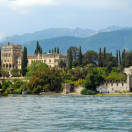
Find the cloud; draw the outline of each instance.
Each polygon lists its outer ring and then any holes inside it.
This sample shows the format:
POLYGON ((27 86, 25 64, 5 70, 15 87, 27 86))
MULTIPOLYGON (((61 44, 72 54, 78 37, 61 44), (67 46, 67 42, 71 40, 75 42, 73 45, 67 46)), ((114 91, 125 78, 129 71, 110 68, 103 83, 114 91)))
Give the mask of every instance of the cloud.
POLYGON ((29 10, 34 7, 45 6, 54 6, 59 5, 58 0, 0 0, 0 8, 8 10, 9 9, 13 9, 11 10, 25 12, 28 10, 29 10))
POLYGON ((86 8, 87 10, 94 9, 106 9, 110 10, 117 9, 126 10, 130 9, 131 10, 132 1, 130 0, 0 0, 0 7, 5 8, 12 9, 16 11, 20 11, 24 12, 33 8, 34 7, 52 6, 56 6, 63 7, 63 6, 79 8, 86 8))
POLYGON ((82 7, 87 7, 89 9, 124 9, 129 8, 132 3, 132 1, 130 0, 60 0, 62 4, 66 4, 70 6, 75 6, 80 7, 84 8, 82 7))
POLYGON ((86 7, 91 9, 92 8, 101 8, 106 9, 111 8, 120 9, 127 8, 132 4, 131 0, 5 0, 0 0, 0 1, 4 2, 5 1, 7 4, 7 1, 8 1, 8 5, 12 8, 14 9, 23 8, 28 8, 40 6, 51 6, 58 5, 63 6, 68 5, 66 6, 71 6, 86 7))
POLYGON ((15 8, 17 8, 21 7, 19 8, 24 7, 24 8, 27 7, 40 6, 46 6, 53 5, 57 5, 58 3, 54 0, 11 0, 9 1, 11 6, 15 8))

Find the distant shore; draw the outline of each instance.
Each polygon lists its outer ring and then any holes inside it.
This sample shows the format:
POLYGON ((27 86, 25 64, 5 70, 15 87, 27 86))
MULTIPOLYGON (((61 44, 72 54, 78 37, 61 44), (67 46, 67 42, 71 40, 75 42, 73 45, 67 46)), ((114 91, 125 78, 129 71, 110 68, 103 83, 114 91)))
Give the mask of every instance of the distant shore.
POLYGON ((130 93, 101 93, 103 94, 100 93, 96 95, 132 95, 132 92, 128 92, 130 93))
MULTIPOLYGON (((45 93, 37 94, 41 96, 42 95, 63 95, 70 96, 68 95, 81 96, 86 96, 88 95, 84 95, 77 93, 72 93, 66 94, 62 93, 49 92, 45 93)), ((114 95, 116 96, 117 95, 121 96, 124 95, 122 96, 128 95, 132 95, 132 93, 128 92, 130 93, 105 93, 99 94, 101 93, 97 94, 94 95, 98 95, 100 96, 107 95, 105 96, 109 95, 107 96, 111 95, 115 96, 114 95)), ((19 95, 17 96, 21 95, 35 95, 33 94, 10 94, 7 96, 10 96, 19 95)))

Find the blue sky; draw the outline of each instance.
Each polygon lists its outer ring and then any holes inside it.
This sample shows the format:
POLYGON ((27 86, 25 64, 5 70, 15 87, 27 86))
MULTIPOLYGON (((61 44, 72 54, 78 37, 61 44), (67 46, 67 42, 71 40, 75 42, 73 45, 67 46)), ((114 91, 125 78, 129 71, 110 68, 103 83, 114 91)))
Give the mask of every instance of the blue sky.
POLYGON ((10 36, 10 35, 27 33, 45 29, 48 28, 65 27, 74 28, 78 27, 82 28, 99 29, 104 28, 108 26, 115 25, 125 27, 132 27, 132 0, 0 0, 0 39, 5 36, 10 36))

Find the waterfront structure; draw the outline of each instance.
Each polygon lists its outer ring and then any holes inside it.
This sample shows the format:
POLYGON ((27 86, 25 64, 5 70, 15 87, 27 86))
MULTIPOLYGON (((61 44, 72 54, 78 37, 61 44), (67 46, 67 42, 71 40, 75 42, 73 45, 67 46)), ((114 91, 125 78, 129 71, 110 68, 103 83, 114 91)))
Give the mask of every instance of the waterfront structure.
MULTIPOLYGON (((9 69, 14 69, 12 68, 21 69, 21 65, 22 53, 22 46, 20 45, 7 44, 9 45, 2 46, 1 49, 1 58, 2 68, 9 69)), ((28 66, 31 65, 32 62, 36 62, 39 61, 44 63, 51 67, 57 67, 59 63, 60 60, 62 60, 66 62, 67 62, 67 56, 63 54, 51 53, 47 53, 49 54, 39 54, 27 55, 28 59, 28 66)))
POLYGON ((132 66, 128 68, 126 68, 125 67, 124 72, 127 76, 127 80, 125 81, 108 81, 104 83, 97 88, 97 92, 98 91, 101 93, 118 93, 123 92, 121 93, 130 92, 132 91, 132 66))

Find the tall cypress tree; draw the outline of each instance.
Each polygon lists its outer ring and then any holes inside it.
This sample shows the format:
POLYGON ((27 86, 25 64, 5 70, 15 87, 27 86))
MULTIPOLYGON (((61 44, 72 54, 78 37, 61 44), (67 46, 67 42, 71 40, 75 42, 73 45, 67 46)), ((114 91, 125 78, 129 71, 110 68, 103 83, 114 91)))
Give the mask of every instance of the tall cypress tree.
POLYGON ((101 67, 102 67, 102 57, 101 48, 99 49, 98 62, 98 66, 101 67))
POLYGON ((37 54, 42 54, 42 48, 40 46, 39 41, 37 41, 36 48, 34 53, 37 54))
POLYGON ((41 46, 40 49, 40 54, 44 53, 43 52, 41 46))
POLYGON ((82 57, 83 59, 82 53, 81 46, 79 49, 79 56, 78 54, 79 63, 80 67, 82 64, 82 57))
POLYGON ((1 67, 1 47, 0 49, 0 69, 1 67))
POLYGON ((119 53, 117 49, 116 54, 116 64, 118 67, 119 63, 119 53))
POLYGON ((28 58, 27 57, 27 49, 28 48, 24 47, 23 55, 22 56, 22 60, 21 67, 22 75, 25 76, 27 71, 28 58))
POLYGON ((49 50, 49 53, 51 53, 51 50, 49 50))
POLYGON ((59 48, 57 48, 57 52, 59 55, 60 51, 59 48))
POLYGON ((103 66, 107 65, 106 64, 106 47, 104 47, 103 60, 103 66))
POLYGON ((119 65, 123 64, 122 63, 121 53, 119 49, 119 65))
POLYGON ((54 47, 54 52, 57 53, 57 49, 55 48, 54 47))
POLYGON ((124 49, 122 53, 122 66, 125 67, 126 63, 126 50, 124 49))
POLYGON ((68 69, 72 69, 73 58, 72 57, 72 52, 71 48, 69 48, 68 52, 67 56, 68 54, 68 69))

